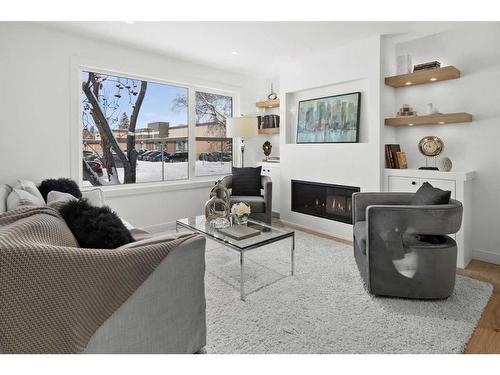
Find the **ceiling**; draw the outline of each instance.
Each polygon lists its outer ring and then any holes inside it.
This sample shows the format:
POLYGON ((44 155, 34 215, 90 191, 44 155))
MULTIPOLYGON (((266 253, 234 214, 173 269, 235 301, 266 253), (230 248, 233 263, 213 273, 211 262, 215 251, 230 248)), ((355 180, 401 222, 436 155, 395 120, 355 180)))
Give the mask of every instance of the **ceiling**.
POLYGON ((451 27, 452 23, 448 22, 137 22, 131 23, 114 21, 116 22, 42 22, 45 26, 122 45, 141 49, 196 63, 243 74, 265 74, 269 76, 276 73, 280 64, 287 60, 333 48, 374 35, 383 35, 391 37, 399 37, 406 34, 428 34, 442 31, 451 27))

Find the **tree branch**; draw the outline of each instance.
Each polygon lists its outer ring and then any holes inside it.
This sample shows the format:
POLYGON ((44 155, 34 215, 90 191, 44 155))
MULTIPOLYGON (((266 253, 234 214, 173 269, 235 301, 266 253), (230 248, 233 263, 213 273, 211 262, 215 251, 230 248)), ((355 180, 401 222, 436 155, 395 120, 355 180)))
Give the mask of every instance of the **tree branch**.
POLYGON ((99 105, 98 99, 96 97, 89 84, 91 80, 90 76, 94 74, 89 72, 89 80, 81 85, 84 92, 92 107, 92 111, 97 121, 94 121, 100 133, 102 138, 105 138, 105 142, 111 145, 111 146, 119 158, 124 164, 128 162, 127 158, 119 146, 113 134, 106 118, 99 105))

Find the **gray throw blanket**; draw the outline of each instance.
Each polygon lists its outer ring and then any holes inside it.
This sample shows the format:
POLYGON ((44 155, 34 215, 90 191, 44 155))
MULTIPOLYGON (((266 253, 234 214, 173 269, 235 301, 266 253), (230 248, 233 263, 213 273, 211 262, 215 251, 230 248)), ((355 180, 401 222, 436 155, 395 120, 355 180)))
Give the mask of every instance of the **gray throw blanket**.
POLYGON ((78 353, 83 351, 91 337, 104 321, 139 287, 168 254, 172 250, 194 234, 190 234, 165 242, 139 245, 135 247, 131 244, 119 249, 88 249, 80 248, 71 232, 56 210, 44 207, 26 207, 0 214, 0 353, 78 353))

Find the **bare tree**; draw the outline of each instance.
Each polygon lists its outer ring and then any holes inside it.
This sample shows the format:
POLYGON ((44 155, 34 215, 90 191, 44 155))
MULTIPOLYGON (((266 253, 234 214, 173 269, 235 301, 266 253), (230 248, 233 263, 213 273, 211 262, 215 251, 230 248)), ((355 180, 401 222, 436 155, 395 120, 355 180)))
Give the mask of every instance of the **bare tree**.
MULTIPOLYGON (((116 154, 124 169, 124 179, 123 183, 132 183, 136 182, 137 153, 135 149, 135 132, 138 115, 146 93, 147 87, 147 81, 140 81, 140 87, 137 91, 137 85, 133 80, 131 84, 127 78, 124 83, 121 79, 89 72, 87 81, 82 82, 82 88, 85 95, 84 106, 84 112, 89 113, 92 120, 99 132, 101 137, 101 145, 103 153, 104 166, 106 169, 109 183, 120 183, 117 172, 115 161, 113 157, 112 150, 116 154), (112 131, 112 126, 119 120, 116 116, 116 112, 119 108, 118 102, 122 96, 121 92, 123 89, 128 96, 129 102, 133 108, 128 126, 127 141, 127 153, 125 154, 119 145, 112 131), (112 98, 110 94, 102 92, 104 80, 114 81, 117 91, 112 98)), ((88 174, 93 173, 87 163, 84 163, 84 174, 88 174)), ((90 179, 90 183, 96 183, 95 179, 90 179)))
MULTIPOLYGON (((232 116, 232 98, 227 96, 196 91, 195 96, 195 112, 197 124, 206 124, 207 128, 207 137, 220 138, 226 138, 226 118, 232 116)), ((223 152, 230 152, 232 148, 232 144, 226 142, 222 139, 220 141, 206 140, 210 145, 211 152, 220 152, 222 157, 223 152)), ((183 94, 176 96, 171 110, 178 111, 188 108, 188 100, 187 95, 183 94)))
MULTIPOLYGON (((216 94, 200 92, 197 91, 195 95, 195 104, 196 124, 208 124, 208 128, 207 135, 213 137, 225 137, 226 131, 226 118, 232 116, 232 99, 229 97, 216 94)), ((178 111, 188 107, 188 100, 186 94, 176 96, 171 110, 178 111)))

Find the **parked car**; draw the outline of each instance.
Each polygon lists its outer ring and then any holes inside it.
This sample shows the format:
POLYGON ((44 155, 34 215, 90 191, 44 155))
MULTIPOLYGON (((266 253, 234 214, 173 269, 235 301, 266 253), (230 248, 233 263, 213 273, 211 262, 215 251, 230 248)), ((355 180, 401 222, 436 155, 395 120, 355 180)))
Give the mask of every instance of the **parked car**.
MULTIPOLYGON (((150 159, 150 161, 157 162, 161 162, 162 160, 162 154, 161 152, 159 153, 150 159)), ((168 152, 163 152, 163 160, 166 161, 167 161, 170 155, 170 154, 166 153, 168 152)))
POLYGON ((199 160, 203 161, 216 162, 218 161, 229 162, 232 160, 232 154, 227 152, 222 152, 224 153, 218 152, 213 152, 209 153, 200 153, 199 158, 199 160))
POLYGON ((87 163, 94 172, 100 177, 103 175, 103 170, 102 165, 99 161, 95 160, 93 161, 87 161, 87 163))
POLYGON ((145 151, 144 153, 140 153, 138 157, 138 160, 145 160, 145 158, 153 152, 155 151, 145 151))
POLYGON ((208 161, 208 153, 202 152, 201 154, 200 152, 198 159, 201 161, 208 161))
POLYGON ((83 158, 87 161, 92 161, 98 159, 99 159, 99 155, 93 152, 89 151, 83 151, 83 158))
POLYGON ((143 160, 148 161, 152 161, 152 159, 156 156, 160 154, 160 151, 153 151, 143 158, 143 160))
POLYGON ((211 155, 211 160, 209 161, 215 161, 219 162, 220 161, 224 162, 228 162, 232 160, 232 154, 227 152, 212 152, 211 155))
POLYGON ((165 160, 172 163, 175 162, 184 162, 188 161, 188 152, 174 152, 169 155, 167 160, 165 160))

